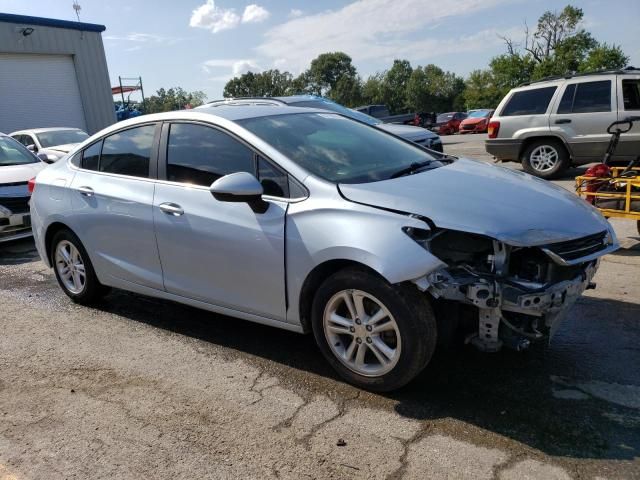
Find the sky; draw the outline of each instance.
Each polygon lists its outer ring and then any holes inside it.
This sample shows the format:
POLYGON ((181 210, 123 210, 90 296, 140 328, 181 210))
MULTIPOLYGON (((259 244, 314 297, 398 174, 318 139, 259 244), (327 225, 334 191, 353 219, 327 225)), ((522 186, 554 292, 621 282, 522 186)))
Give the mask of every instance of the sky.
MULTIPOLYGON (((296 75, 305 70, 318 54, 331 51, 343 51, 351 56, 359 74, 363 77, 387 69, 396 58, 408 59, 413 66, 432 63, 464 77, 474 69, 485 68, 492 57, 505 51, 504 44, 499 35, 511 37, 517 42, 523 39, 524 22, 533 27, 544 10, 561 10, 568 0, 304 0, 79 0, 81 21, 106 25, 103 37, 112 85, 117 85, 119 75, 124 77, 141 76, 147 97, 158 89, 179 86, 189 91, 203 90, 210 101, 221 97, 225 83, 235 75, 275 68, 289 71, 296 75)), ((620 45, 630 58, 630 65, 640 66, 640 0, 578 0, 571 3, 585 11, 584 27, 600 41, 620 45)), ((0 12, 73 20, 77 19, 72 0, 0 0, 0 12)))

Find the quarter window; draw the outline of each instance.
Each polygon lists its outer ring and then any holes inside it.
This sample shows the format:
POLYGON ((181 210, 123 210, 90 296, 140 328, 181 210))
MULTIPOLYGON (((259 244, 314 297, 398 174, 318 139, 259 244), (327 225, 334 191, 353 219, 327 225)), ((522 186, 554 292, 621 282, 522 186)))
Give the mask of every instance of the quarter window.
POLYGON ((167 151, 167 180, 203 186, 209 186, 216 180, 225 175, 242 171, 255 174, 252 150, 222 131, 201 125, 177 123, 171 125, 169 135, 167 151))
POLYGON ((155 129, 155 125, 147 125, 119 132, 104 139, 99 165, 100 172, 112 173, 130 176, 143 177, 148 178, 151 153, 155 129))
POLYGON ((81 163, 83 169, 98 171, 100 155, 102 144, 101 140, 98 142, 93 144, 83 151, 81 163))
POLYGON ((500 116, 534 115, 545 113, 557 87, 552 87, 548 87, 525 90, 514 93, 502 111, 500 116))

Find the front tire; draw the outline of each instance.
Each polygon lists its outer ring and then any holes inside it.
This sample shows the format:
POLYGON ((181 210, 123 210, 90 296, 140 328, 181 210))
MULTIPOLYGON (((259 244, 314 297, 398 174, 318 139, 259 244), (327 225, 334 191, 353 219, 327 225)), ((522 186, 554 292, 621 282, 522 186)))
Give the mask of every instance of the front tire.
POLYGON ((315 339, 322 353, 335 370, 348 382, 364 389, 382 392, 400 388, 416 377, 426 366, 434 353, 437 337, 437 329, 434 315, 427 298, 413 285, 392 285, 373 272, 358 268, 348 268, 335 273, 322 284, 315 295, 312 307, 312 323, 315 339))
POLYGON ((552 139, 542 139, 533 142, 526 148, 521 157, 521 162, 524 170, 530 174, 545 179, 552 179, 557 177, 566 171, 569 167, 569 156, 567 150, 560 141, 552 139))
POLYGON ((51 257, 56 278, 64 293, 77 303, 85 305, 89 305, 94 303, 107 293, 109 289, 101 284, 98 280, 89 257, 80 240, 74 233, 68 230, 61 230, 55 234, 51 243, 51 257))

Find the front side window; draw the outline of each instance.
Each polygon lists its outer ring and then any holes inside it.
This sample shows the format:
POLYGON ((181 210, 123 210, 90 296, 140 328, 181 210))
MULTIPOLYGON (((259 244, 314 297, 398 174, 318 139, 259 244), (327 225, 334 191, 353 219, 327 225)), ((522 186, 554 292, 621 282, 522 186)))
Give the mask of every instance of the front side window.
POLYGON ((149 174, 150 159, 153 143, 155 129, 155 125, 146 125, 139 127, 133 128, 119 132, 105 138, 103 144, 102 150, 99 163, 99 171, 108 173, 147 178, 149 174))
POLYGON ((576 84, 568 84, 565 89, 557 111, 558 114, 566 114, 572 112, 574 97, 575 96, 576 84))
POLYGON ((435 159, 425 149, 399 139, 376 128, 351 120, 340 115, 328 113, 306 113, 277 115, 243 119, 236 122, 267 142, 283 154, 306 170, 320 177, 335 183, 363 183, 390 179, 400 171, 430 162, 435 159))
POLYGON ((538 88, 515 92, 501 112, 501 116, 536 115, 545 113, 557 87, 550 87, 538 88))
POLYGON ((611 80, 605 81, 587 82, 577 84, 576 91, 573 103, 572 113, 611 112, 611 80))
POLYGON ((198 124, 174 123, 170 128, 167 152, 167 180, 175 182, 187 183, 202 186, 209 186, 216 180, 225 175, 242 171, 254 174, 253 153, 250 149, 237 140, 222 131, 198 124))
POLYGON ((41 161, 38 158, 17 141, 10 137, 0 136, 0 166, 10 166, 37 163, 41 161))
POLYGON ((257 165, 258 169, 258 176, 257 176, 263 187, 264 194, 276 197, 289 197, 289 192, 288 175, 275 167, 270 163, 261 157, 258 157, 258 161, 257 165))

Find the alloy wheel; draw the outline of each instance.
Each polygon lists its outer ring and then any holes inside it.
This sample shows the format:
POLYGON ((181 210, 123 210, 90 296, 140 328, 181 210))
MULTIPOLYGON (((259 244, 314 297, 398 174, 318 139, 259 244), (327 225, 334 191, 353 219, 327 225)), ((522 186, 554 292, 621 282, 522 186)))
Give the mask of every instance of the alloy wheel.
POLYGON ((55 253, 55 267, 63 284, 68 291, 74 294, 79 294, 84 290, 86 283, 86 274, 85 265, 79 250, 70 241, 64 240, 58 243, 55 253))
POLYGON ((560 161, 558 151, 553 146, 547 145, 540 145, 533 150, 530 155, 530 164, 533 169, 540 172, 547 172, 553 169, 557 164, 560 161))
POLYGON ((398 326, 393 316, 383 303, 373 296, 363 291, 357 290, 343 290, 333 295, 325 307, 323 319, 323 326, 325 337, 332 352, 347 368, 363 376, 380 376, 392 370, 397 363, 401 352, 401 339, 398 326))

